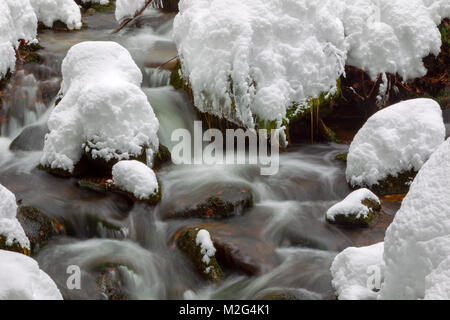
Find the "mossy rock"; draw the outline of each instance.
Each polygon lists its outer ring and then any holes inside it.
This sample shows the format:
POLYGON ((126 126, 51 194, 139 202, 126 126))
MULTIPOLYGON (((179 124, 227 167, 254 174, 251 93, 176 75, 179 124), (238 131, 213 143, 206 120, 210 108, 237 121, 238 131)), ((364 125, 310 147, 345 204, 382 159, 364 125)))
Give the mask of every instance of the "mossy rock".
POLYGON ((109 181, 111 179, 101 178, 83 178, 78 181, 78 186, 95 191, 101 191, 99 192, 109 191, 117 193, 125 196, 134 202, 145 202, 151 205, 155 205, 160 202, 162 195, 161 186, 158 182, 158 189, 157 193, 153 194, 149 198, 141 199, 138 198, 132 193, 121 189, 109 181))
POLYGON ((379 213, 381 209, 380 203, 374 200, 370 199, 365 199, 360 202, 369 209, 368 213, 365 217, 360 214, 359 218, 357 214, 337 214, 334 216, 334 220, 329 220, 327 217, 326 220, 330 223, 350 227, 369 227, 373 222, 375 218, 379 213))
POLYGON ((90 166, 90 162, 85 156, 81 156, 83 157, 75 164, 73 172, 70 172, 66 170, 59 168, 53 168, 39 164, 38 163, 37 169, 45 171, 55 176, 63 178, 80 177, 87 175, 92 169, 90 166))
POLYGON ((89 9, 93 9, 96 12, 106 12, 113 11, 115 8, 115 2, 111 0, 108 4, 104 5, 98 4, 100 3, 83 2, 79 0, 75 0, 76 3, 80 6, 81 6, 81 11, 83 14, 88 13, 89 9))
POLYGON ((378 182, 378 184, 366 188, 368 188, 378 195, 403 194, 408 193, 410 185, 414 179, 417 174, 417 171, 413 170, 403 172, 399 173, 396 177, 390 175, 386 178, 378 182))
POLYGON ((34 253, 47 243, 53 236, 65 234, 65 227, 57 220, 49 217, 43 212, 35 207, 27 206, 20 206, 17 213, 17 218, 22 226, 28 239, 30 240, 31 250, 34 253))
POLYGON ((25 248, 24 248, 17 242, 15 241, 14 240, 12 244, 7 244, 6 241, 7 240, 5 236, 1 235, 0 236, 0 250, 4 250, 11 251, 24 254, 28 256, 30 256, 31 252, 29 249, 25 248))
POLYGON ((164 215, 165 218, 192 218, 215 219, 221 219, 243 215, 247 209, 253 207, 253 197, 252 192, 247 186, 225 185, 215 185, 210 186, 207 190, 202 189, 197 192, 193 192, 177 198, 169 203, 164 215))
POLYGON ((341 154, 337 154, 334 159, 338 161, 340 161, 346 163, 347 161, 347 159, 348 153, 339 153, 341 154))
POLYGON ((161 144, 159 144, 159 147, 158 152, 155 156, 153 160, 153 169, 156 170, 160 169, 164 164, 171 161, 171 154, 168 148, 165 146, 161 144))
POLYGON ((198 233, 201 229, 194 227, 187 227, 178 232, 176 236, 176 243, 179 249, 191 260, 195 267, 202 277, 213 282, 219 282, 223 279, 224 275, 221 267, 218 263, 215 255, 210 258, 209 265, 202 261, 203 255, 200 246, 196 244, 196 238, 198 233))

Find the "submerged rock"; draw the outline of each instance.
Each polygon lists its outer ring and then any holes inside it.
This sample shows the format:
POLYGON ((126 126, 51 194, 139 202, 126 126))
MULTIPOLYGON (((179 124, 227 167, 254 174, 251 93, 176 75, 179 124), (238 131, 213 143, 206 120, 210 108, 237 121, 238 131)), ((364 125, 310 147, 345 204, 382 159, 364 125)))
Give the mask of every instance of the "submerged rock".
POLYGON ((176 243, 179 249, 185 253, 186 255, 192 262, 200 274, 205 278, 211 281, 216 282, 221 281, 224 275, 221 267, 217 261, 215 254, 215 249, 213 246, 211 250, 206 250, 199 236, 200 231, 205 232, 209 235, 206 230, 195 227, 187 227, 177 233, 176 243))
POLYGON ((323 299, 322 295, 305 289, 285 288, 268 288, 263 290, 262 290, 255 295, 254 300, 321 300, 323 299))
POLYGON ((165 213, 165 218, 192 218, 221 219, 244 214, 245 210, 253 206, 253 196, 251 190, 245 186, 238 186, 230 185, 226 186, 218 185, 213 185, 207 190, 202 189, 197 193, 192 192, 181 197, 175 199, 169 203, 165 213))
POLYGON ((122 279, 120 269, 123 266, 115 265, 105 266, 99 268, 99 275, 97 279, 97 286, 99 291, 102 296, 108 300, 126 300, 127 296, 122 288, 122 279))

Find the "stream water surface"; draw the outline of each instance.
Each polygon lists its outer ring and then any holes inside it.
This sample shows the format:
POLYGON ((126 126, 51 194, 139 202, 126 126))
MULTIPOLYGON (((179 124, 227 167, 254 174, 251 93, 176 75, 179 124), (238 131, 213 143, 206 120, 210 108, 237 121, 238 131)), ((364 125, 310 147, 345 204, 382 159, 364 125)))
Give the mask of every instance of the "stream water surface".
POLYGON ((11 93, 3 105, 0 144, 0 183, 15 193, 21 204, 37 207, 51 216, 63 220, 68 225, 67 236, 56 237, 35 255, 42 269, 54 279, 66 299, 97 299, 106 298, 98 291, 98 265, 121 265, 113 271, 120 274, 122 289, 130 299, 248 299, 259 298, 279 292, 289 292, 302 299, 325 299, 334 298, 329 268, 336 253, 348 246, 362 246, 382 241, 384 233, 400 204, 397 199, 383 198, 383 214, 372 228, 362 230, 346 229, 325 223, 324 215, 327 209, 350 192, 345 179, 345 165, 334 159, 336 154, 346 152, 349 146, 336 144, 295 145, 280 155, 280 170, 275 176, 261 176, 258 166, 212 166, 200 165, 185 166, 165 165, 157 174, 162 186, 162 202, 154 207, 141 203, 134 204, 120 195, 92 191, 79 188, 75 179, 61 179, 36 169, 41 153, 47 118, 55 99, 61 80, 60 63, 70 47, 78 42, 90 40, 107 40, 116 41, 128 49, 144 74, 143 88, 160 122, 160 141, 170 148, 173 144, 170 140, 171 132, 177 128, 185 128, 192 131, 193 123, 197 116, 186 95, 169 87, 170 63, 159 70, 158 66, 176 56, 176 48, 171 39, 173 15, 150 11, 135 24, 115 35, 110 34, 117 25, 112 12, 98 13, 84 18, 89 27, 81 31, 66 33, 47 30, 39 36, 44 49, 39 52, 46 59, 42 65, 28 64, 14 76, 6 90, 11 93), (211 234, 227 247, 235 258, 249 267, 245 270, 226 270, 225 280, 218 284, 212 284, 200 277, 190 262, 174 245, 175 234, 182 226, 201 225, 207 227, 211 234), (211 187, 219 185, 242 186, 252 191, 255 205, 243 215, 223 220, 181 219, 167 219, 165 212, 172 202, 198 194, 207 193, 211 187), (66 270, 68 265, 78 265, 82 271, 82 290, 69 290, 66 285, 67 275, 66 270), (21 147, 22 151, 9 151, 10 142, 23 130, 30 127, 37 128, 21 147), (109 224, 117 227, 108 229, 109 224))

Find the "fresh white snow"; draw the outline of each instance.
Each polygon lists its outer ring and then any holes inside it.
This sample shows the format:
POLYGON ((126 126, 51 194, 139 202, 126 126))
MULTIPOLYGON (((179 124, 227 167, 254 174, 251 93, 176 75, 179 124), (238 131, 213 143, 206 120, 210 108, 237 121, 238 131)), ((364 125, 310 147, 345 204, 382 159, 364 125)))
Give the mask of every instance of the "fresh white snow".
POLYGON ((433 152, 445 140, 445 128, 441 109, 438 103, 430 99, 413 99, 393 105, 379 111, 369 118, 357 134, 351 144, 347 158, 346 178, 349 183, 354 186, 371 186, 384 179, 389 175, 394 176, 404 171, 413 170, 418 171, 433 152))
MULTIPOLYGON (((132 18, 137 12, 143 8, 147 0, 117 0, 116 3, 115 16, 117 21, 121 21, 127 18, 132 18)), ((153 0, 147 8, 163 8, 163 0, 153 0)))
POLYGON ((421 58, 431 53, 436 54, 440 51, 441 37, 437 26, 443 17, 450 17, 449 0, 377 0, 293 0, 275 1, 253 0, 180 0, 179 5, 180 13, 175 17, 173 34, 182 64, 183 72, 193 91, 195 104, 199 109, 248 127, 253 127, 261 121, 273 121, 281 128, 287 109, 296 103, 303 108, 309 100, 324 92, 333 91, 337 80, 343 73, 345 64, 357 66, 367 71, 375 79, 381 72, 399 73, 405 80, 424 75, 426 71, 421 58))
POLYGON ((365 188, 361 188, 349 194, 345 199, 329 208, 326 214, 328 220, 334 221, 336 215, 356 215, 356 218, 367 217, 369 211, 368 207, 362 204, 362 201, 366 199, 373 200, 380 204, 380 202, 377 196, 369 190, 365 188))
MULTIPOLYGON (((450 255, 450 199, 449 195, 450 185, 450 140, 447 140, 435 151, 419 172, 392 223, 386 231, 384 260, 386 265, 385 280, 380 295, 383 299, 421 299, 429 295, 435 297, 440 292, 439 288, 444 286, 449 287, 448 279, 444 285, 439 283, 449 276, 445 267, 449 262, 444 262, 450 255)), ((446 295, 450 294, 447 290, 446 295)))
POLYGON ((39 21, 43 22, 45 26, 52 27, 54 22, 59 20, 66 24, 69 30, 76 29, 80 29, 82 25, 81 18, 81 14, 79 6, 76 4, 74 0, 30 0, 39 21))
POLYGON ((53 281, 46 273, 39 269, 38 263, 28 256, 18 253, 2 250, 0 250, 0 300, 62 300, 62 296, 59 290, 53 281))
MULTIPOLYGON (((208 231, 204 229, 202 229, 198 231, 196 238, 196 243, 201 249, 201 254, 203 255, 202 260, 204 263, 208 265, 210 261, 210 258, 214 256, 216 252, 216 250, 211 239, 210 235, 208 231)), ((210 269, 208 266, 204 272, 209 273, 210 269)))
POLYGON ((72 47, 67 54, 62 65, 63 81, 61 87, 61 93, 65 96, 52 112, 48 121, 50 132, 46 137, 41 164, 53 168, 58 168, 71 172, 82 155, 83 151, 90 151, 94 158, 99 157, 108 161, 113 159, 120 160, 126 160, 133 156, 140 155, 145 147, 151 150, 157 150, 159 145, 157 134, 159 123, 146 96, 141 90, 142 74, 126 49, 114 42, 83 42, 72 47))
POLYGON ((114 184, 121 189, 133 193, 138 199, 144 199, 149 197, 158 191, 158 183, 154 171, 143 163, 136 160, 122 160, 113 166, 112 173, 114 184))
POLYGON ((338 254, 335 258, 330 269, 333 278, 332 283, 340 300, 360 300, 377 299, 378 293, 372 289, 376 289, 377 283, 381 283, 384 268, 383 253, 384 249, 383 242, 369 246, 360 248, 352 247, 347 248, 338 254))
POLYGON ((6 245, 9 246, 13 245, 13 243, 17 243, 23 248, 30 249, 30 243, 22 227, 16 217, 18 206, 17 208, 16 199, 13 193, 0 184, 0 235, 6 238, 6 245))
POLYGON ((450 299, 450 198, 448 194, 450 187, 450 139, 441 144, 419 171, 402 203, 401 207, 386 232, 383 251, 383 243, 372 246, 360 248, 348 248, 336 256, 331 268, 334 286, 340 299, 450 299), (368 291, 369 287, 364 285, 369 278, 365 270, 370 266, 378 266, 381 271, 382 281, 381 289, 377 295, 368 291))
POLYGON ((37 32, 37 17, 29 1, 30 0, 2 0, 0 3, 0 80, 8 71, 14 71, 16 59, 15 50, 19 45, 19 40, 22 39, 28 42, 35 40, 37 32))

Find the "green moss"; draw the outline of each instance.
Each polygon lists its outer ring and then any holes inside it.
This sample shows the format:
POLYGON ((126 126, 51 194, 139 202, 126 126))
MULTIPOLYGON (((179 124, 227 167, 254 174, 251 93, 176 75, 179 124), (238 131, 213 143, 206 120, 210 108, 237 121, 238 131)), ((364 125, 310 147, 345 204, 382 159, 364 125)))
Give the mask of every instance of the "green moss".
POLYGON ((168 148, 165 146, 161 144, 159 144, 159 147, 158 152, 155 157, 153 161, 153 169, 156 170, 160 168, 163 164, 171 161, 171 154, 168 148))
POLYGON ((417 172, 413 170, 402 172, 394 176, 389 175, 388 177, 377 183, 379 184, 367 187, 374 192, 379 195, 400 194, 404 194, 408 192, 410 185, 416 176, 417 172))
POLYGON ((337 154, 335 157, 335 160, 340 161, 346 163, 347 161, 347 157, 348 153, 339 153, 341 154, 337 154))
POLYGON ((218 282, 222 280, 224 275, 222 269, 218 263, 215 256, 210 257, 210 260, 208 264, 202 261, 203 255, 200 246, 196 244, 197 233, 201 230, 197 228, 189 227, 180 231, 176 243, 179 249, 185 253, 186 255, 192 262, 200 274, 205 278, 213 282, 218 282), (210 272, 206 272, 207 269, 210 272))

